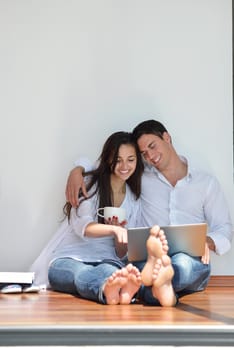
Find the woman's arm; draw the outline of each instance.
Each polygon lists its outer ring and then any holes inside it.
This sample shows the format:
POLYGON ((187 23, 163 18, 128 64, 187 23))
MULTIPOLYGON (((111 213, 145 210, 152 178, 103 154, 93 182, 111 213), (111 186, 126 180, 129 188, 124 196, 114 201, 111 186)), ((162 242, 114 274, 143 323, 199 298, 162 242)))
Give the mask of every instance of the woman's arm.
POLYGON ((86 227, 84 233, 85 236, 90 237, 97 237, 114 236, 117 242, 120 243, 127 243, 127 229, 120 226, 104 224, 94 222, 90 222, 86 227))
POLYGON ((128 246, 127 243, 127 230, 124 228, 120 226, 111 225, 105 224, 101 224, 94 222, 87 225, 85 231, 85 236, 91 237, 95 237, 114 236, 115 244, 116 255, 120 258, 124 257, 126 255, 128 246))

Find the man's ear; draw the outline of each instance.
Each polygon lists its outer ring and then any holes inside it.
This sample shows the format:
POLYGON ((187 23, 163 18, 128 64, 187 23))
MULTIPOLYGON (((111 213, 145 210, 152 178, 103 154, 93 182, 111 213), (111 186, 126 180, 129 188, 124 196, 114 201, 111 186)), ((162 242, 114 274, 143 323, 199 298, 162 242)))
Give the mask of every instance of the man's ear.
POLYGON ((165 131, 163 134, 163 140, 168 143, 172 143, 171 137, 169 133, 165 131))

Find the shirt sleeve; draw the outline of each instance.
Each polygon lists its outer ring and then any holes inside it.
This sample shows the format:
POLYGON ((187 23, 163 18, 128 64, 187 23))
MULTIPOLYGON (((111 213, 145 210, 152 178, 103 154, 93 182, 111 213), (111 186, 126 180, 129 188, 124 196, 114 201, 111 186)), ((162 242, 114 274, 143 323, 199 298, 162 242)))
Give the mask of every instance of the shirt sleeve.
POLYGON ((209 231, 208 235, 212 238, 215 244, 216 248, 216 252, 218 255, 222 255, 226 253, 230 249, 233 235, 233 226, 232 224, 228 206, 220 185, 218 181, 214 176, 210 180, 209 185, 207 189, 206 198, 204 205, 204 210, 207 221, 209 227, 209 231))
POLYGON ((94 194, 94 196, 81 202, 80 206, 76 209, 77 208, 71 208, 70 224, 73 230, 77 236, 84 237, 86 227, 89 223, 93 222, 97 222, 97 216, 96 211, 97 213, 96 202, 96 197, 94 194))
POLYGON ((89 158, 82 156, 78 158, 74 163, 75 167, 82 166, 85 170, 86 172, 95 169, 96 165, 96 163, 94 164, 91 162, 89 158))

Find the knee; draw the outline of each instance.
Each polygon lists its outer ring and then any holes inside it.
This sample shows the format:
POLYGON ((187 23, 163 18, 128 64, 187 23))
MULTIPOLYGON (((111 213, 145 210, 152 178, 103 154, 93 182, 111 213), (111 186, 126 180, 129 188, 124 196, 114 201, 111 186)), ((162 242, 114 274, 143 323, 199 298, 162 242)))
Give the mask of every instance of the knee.
POLYGON ((198 274, 199 276, 203 275, 204 276, 209 276, 210 272, 210 265, 208 264, 203 264, 200 258, 198 257, 192 257, 184 253, 177 253, 179 254, 175 254, 172 258, 172 264, 175 271, 175 273, 180 273, 178 274, 183 275, 184 278, 190 278, 192 274, 193 275, 198 274))
POLYGON ((193 258, 186 254, 182 253, 177 253, 179 254, 175 254, 171 259, 172 261, 172 265, 176 273, 180 272, 181 275, 182 273, 185 278, 185 276, 189 277, 191 274, 193 270, 193 258))

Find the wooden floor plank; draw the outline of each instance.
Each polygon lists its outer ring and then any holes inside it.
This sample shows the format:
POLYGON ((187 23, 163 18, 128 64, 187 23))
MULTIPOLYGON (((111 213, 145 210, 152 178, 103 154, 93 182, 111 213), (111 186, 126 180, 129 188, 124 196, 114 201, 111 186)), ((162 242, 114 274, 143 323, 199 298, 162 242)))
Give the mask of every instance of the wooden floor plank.
POLYGON ((120 325, 127 324, 135 325, 179 324, 206 324, 210 325, 225 324, 234 325, 234 288, 229 287, 225 288, 211 287, 205 291, 185 296, 180 299, 180 304, 176 307, 162 307, 148 306, 140 304, 122 305, 102 305, 94 302, 81 299, 71 295, 49 291, 36 294, 28 294, 0 295, 0 325, 7 325, 11 326, 20 325, 51 325, 55 324, 64 325, 93 324, 97 325, 112 324, 120 325))
POLYGON ((0 295, 0 345, 14 345, 18 342, 23 345, 44 345, 56 345, 56 341, 62 337, 64 341, 73 343, 63 343, 67 345, 74 345, 111 344, 114 340, 118 346, 122 341, 132 345, 137 339, 145 345, 170 345, 175 343, 179 345, 193 345, 201 340, 200 333, 207 345, 213 345, 213 341, 224 342, 234 345, 234 287, 217 287, 210 286, 204 291, 182 297, 177 307, 158 307, 139 304, 123 305, 103 305, 75 297, 71 295, 49 291, 43 291, 39 293, 31 294, 0 295), (91 343, 85 343, 85 339, 91 343))

